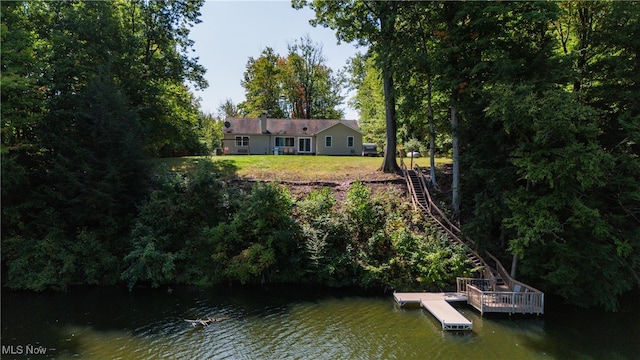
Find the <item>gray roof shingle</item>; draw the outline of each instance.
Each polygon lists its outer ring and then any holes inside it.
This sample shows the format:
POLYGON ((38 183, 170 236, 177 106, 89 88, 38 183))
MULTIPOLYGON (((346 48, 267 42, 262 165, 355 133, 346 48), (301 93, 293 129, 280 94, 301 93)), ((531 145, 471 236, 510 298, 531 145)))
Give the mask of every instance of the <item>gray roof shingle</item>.
MULTIPOLYGON (((359 132, 360 128, 356 120, 315 119, 296 119, 266 118, 267 125, 266 128, 268 134, 276 135, 311 136, 338 124, 343 124, 359 132)), ((224 133, 235 134, 262 134, 260 118, 227 118, 223 130, 224 133)))

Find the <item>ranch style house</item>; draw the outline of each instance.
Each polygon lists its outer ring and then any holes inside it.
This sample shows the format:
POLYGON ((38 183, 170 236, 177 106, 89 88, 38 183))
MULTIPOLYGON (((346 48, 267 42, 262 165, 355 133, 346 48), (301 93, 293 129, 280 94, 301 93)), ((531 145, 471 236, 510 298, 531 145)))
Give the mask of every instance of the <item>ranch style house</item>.
POLYGON ((362 140, 362 134, 356 120, 306 119, 294 119, 268 118, 263 114, 260 118, 226 118, 223 129, 223 150, 225 154, 273 154, 277 155, 288 154, 343 155, 361 155, 363 147, 362 140))

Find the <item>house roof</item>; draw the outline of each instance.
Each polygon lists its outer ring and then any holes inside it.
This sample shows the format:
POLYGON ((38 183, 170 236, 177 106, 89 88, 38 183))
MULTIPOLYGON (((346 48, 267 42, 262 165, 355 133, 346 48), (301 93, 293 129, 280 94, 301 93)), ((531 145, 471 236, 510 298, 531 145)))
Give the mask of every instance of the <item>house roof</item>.
MULTIPOLYGON (((360 132, 359 126, 356 120, 315 119, 296 119, 266 118, 266 133, 273 135, 311 136, 341 124, 350 128, 355 131, 360 132)), ((262 134, 261 118, 227 118, 223 130, 224 133, 233 134, 262 134)))

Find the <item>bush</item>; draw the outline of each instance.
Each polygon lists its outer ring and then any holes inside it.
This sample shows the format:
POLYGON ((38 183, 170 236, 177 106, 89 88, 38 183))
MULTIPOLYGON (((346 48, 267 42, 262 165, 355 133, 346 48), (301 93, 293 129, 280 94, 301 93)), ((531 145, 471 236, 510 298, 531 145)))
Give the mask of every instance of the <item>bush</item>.
POLYGON ((273 183, 259 183, 253 187, 250 194, 241 201, 242 206, 235 212, 230 220, 205 230, 206 235, 213 248, 214 271, 218 274, 224 274, 221 280, 238 281, 242 283, 299 281, 302 277, 303 252, 299 237, 300 230, 292 215, 293 201, 287 189, 273 183))
POLYGON ((206 238, 202 236, 204 228, 217 225, 221 221, 227 218, 227 213, 233 205, 228 199, 237 197, 230 196, 218 180, 219 169, 213 162, 201 160, 193 171, 184 174, 171 172, 166 169, 156 176, 154 183, 156 189, 151 194, 149 198, 141 207, 131 234, 132 248, 124 258, 125 269, 120 278, 128 282, 130 288, 139 282, 147 282, 154 286, 166 283, 184 283, 207 282, 208 274, 207 267, 211 266, 210 256, 213 250, 206 238))

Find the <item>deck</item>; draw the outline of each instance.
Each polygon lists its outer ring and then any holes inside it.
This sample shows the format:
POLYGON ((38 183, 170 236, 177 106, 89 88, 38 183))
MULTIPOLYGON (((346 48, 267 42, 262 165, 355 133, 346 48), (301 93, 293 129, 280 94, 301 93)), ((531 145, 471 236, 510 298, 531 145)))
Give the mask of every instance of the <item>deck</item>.
POLYGON ((448 302, 457 301, 467 301, 467 295, 464 293, 394 293, 394 298, 398 304, 402 306, 408 303, 417 303, 428 311, 441 322, 442 330, 472 330, 472 322, 459 313, 456 309, 451 306, 448 302))

